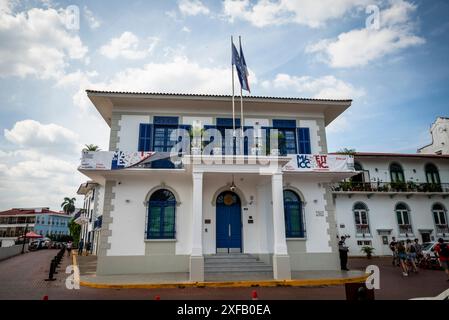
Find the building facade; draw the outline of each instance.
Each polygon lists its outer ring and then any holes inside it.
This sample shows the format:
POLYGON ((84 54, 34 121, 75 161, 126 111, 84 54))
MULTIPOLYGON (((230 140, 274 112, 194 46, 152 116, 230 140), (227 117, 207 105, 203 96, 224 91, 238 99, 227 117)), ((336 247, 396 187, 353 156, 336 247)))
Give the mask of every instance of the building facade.
POLYGON ((290 279, 292 271, 309 270, 339 270, 335 208, 329 184, 352 176, 351 157, 343 156, 328 158, 325 127, 350 106, 351 100, 330 100, 254 97, 244 97, 245 118, 232 121, 231 96, 126 93, 114 92, 88 91, 88 96, 111 129, 109 152, 86 152, 79 170, 102 188, 102 204, 98 206, 103 221, 99 238, 97 274, 112 274, 182 272, 189 272, 191 281, 202 281, 214 267, 208 265, 208 259, 217 255, 247 254, 255 257, 270 269, 275 279, 290 279), (154 160, 120 170, 113 170, 122 162, 139 153, 152 156, 154 160), (177 142, 183 141, 186 131, 191 143, 188 147, 181 143, 179 158, 156 158, 170 151, 177 142), (234 129, 246 135, 240 144, 232 142, 234 129))
POLYGON ((346 241, 350 255, 362 255, 361 250, 362 246, 370 246, 375 249, 374 254, 381 255, 392 255, 388 245, 394 237, 399 240, 413 239, 417 238, 421 242, 435 241, 441 237, 449 241, 449 234, 447 210, 449 206, 449 156, 432 154, 393 154, 371 153, 354 153, 354 165, 359 174, 345 181, 334 184, 332 190, 336 207, 338 235, 350 235, 346 241))
POLYGON ((48 208, 14 208, 6 211, 0 212, 0 240, 2 240, 3 245, 9 244, 13 244, 17 238, 24 235, 26 228, 27 232, 31 231, 44 236, 48 236, 69 235, 69 231, 68 224, 70 220, 70 216, 65 214, 65 213, 52 211, 48 208))
POLYGON ((91 243, 91 254, 97 254, 101 231, 102 224, 103 202, 104 198, 103 189, 101 185, 92 181, 87 181, 79 186, 77 194, 84 195, 83 207, 75 217, 75 222, 81 225, 80 241, 82 241, 86 244, 91 243))
POLYGON ((438 117, 435 122, 431 125, 430 132, 431 133, 432 141, 430 144, 418 149, 418 153, 429 154, 438 154, 440 155, 449 154, 449 117, 438 117))

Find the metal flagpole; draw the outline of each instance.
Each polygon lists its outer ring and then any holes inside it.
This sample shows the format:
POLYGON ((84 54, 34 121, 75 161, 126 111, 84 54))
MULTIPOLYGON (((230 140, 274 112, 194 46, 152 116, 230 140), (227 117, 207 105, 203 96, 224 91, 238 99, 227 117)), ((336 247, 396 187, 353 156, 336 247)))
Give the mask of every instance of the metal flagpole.
MULTIPOLYGON (((243 151, 242 149, 244 148, 243 146, 244 128, 244 123, 243 106, 243 95, 242 84, 240 87, 240 97, 241 115, 240 124, 241 128, 241 151, 243 151)), ((239 43, 241 49, 241 36, 239 36, 239 43)), ((243 152, 242 153, 243 155, 243 152)))
POLYGON ((232 82, 232 108, 233 126, 233 137, 235 137, 235 110, 234 91, 234 63, 233 54, 234 56, 233 47, 233 36, 231 36, 231 51, 232 59, 231 64, 232 82))

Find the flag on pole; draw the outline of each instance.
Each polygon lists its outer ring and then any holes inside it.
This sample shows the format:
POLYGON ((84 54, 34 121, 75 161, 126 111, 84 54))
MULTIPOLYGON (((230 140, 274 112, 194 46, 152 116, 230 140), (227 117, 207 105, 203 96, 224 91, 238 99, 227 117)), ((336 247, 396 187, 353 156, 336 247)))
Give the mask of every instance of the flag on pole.
MULTIPOLYGON (((242 57, 238 52, 233 42, 232 45, 232 64, 236 66, 236 68, 240 84, 242 89, 247 91, 250 92, 247 75, 247 72, 246 63, 242 57)), ((241 49, 240 47, 241 53, 243 53, 241 49)))
POLYGON ((240 41, 240 58, 242 66, 242 70, 244 71, 243 76, 244 81, 246 88, 243 85, 242 88, 247 91, 250 92, 249 82, 248 80, 249 74, 242 48, 241 43, 240 41))

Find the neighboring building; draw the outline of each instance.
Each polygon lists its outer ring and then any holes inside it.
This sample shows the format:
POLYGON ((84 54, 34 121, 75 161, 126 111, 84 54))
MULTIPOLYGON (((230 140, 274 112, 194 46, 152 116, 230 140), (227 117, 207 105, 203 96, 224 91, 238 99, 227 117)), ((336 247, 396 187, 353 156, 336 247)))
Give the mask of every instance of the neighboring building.
POLYGON ((4 246, 7 243, 11 243, 24 234, 26 227, 28 227, 28 232, 33 231, 38 234, 45 236, 69 235, 68 223, 71 217, 65 213, 52 211, 48 208, 14 208, 6 211, 0 212, 0 241, 1 239, 4 246))
POLYGON ((338 234, 351 236, 346 241, 352 255, 362 255, 360 250, 364 246, 371 246, 375 248, 374 253, 378 255, 392 255, 388 245, 394 236, 399 240, 413 239, 418 238, 420 242, 434 241, 440 237, 449 240, 449 234, 447 208, 449 210, 449 155, 419 154, 354 153, 354 165, 359 174, 346 181, 334 184, 333 192, 337 213, 338 234))
POLYGON ((418 153, 431 154, 438 154, 440 155, 449 154, 449 117, 438 117, 431 127, 430 130, 432 138, 432 143, 419 149, 418 148, 418 153))
MULTIPOLYGON (((333 100, 265 97, 244 97, 245 118, 244 127, 246 135, 243 154, 226 137, 221 147, 218 135, 208 140, 209 133, 215 129, 222 133, 232 131, 231 96, 133 93, 88 91, 88 96, 111 129, 109 152, 84 152, 80 171, 93 181, 81 186, 79 192, 86 196, 85 215, 79 219, 91 220, 89 225, 83 228, 84 238, 92 235, 96 201, 104 201, 97 205, 102 224, 98 253, 97 274, 159 273, 164 272, 189 272, 191 281, 201 281, 211 273, 270 270, 276 279, 290 279, 291 271, 310 270, 339 270, 335 209, 329 184, 353 176, 352 156, 337 156, 332 158, 332 162, 344 164, 333 170, 329 170, 325 127, 351 105, 351 100, 333 100), (114 170, 123 161, 130 161, 132 153, 146 157, 157 156, 169 151, 176 142, 169 137, 178 129, 186 129, 192 132, 205 130, 206 142, 192 145, 192 155, 188 155, 191 148, 183 148, 184 155, 181 162, 162 159, 119 170, 114 170), (246 255, 233 255, 234 252, 250 254, 260 260, 255 264, 245 264, 246 255), (202 146, 208 155, 202 158, 196 154, 202 146), (228 254, 224 260, 214 260, 217 253, 228 254), (96 183, 102 191, 96 195, 96 183), (212 150, 208 149, 210 143, 216 144, 212 150), (274 139, 275 129, 281 134, 274 139), (224 268, 229 259, 233 263, 224 268), (257 157, 261 162, 250 162, 257 157)), ((236 119, 236 126, 240 131, 240 119, 236 119)))
POLYGON ((80 195, 84 195, 84 200, 83 207, 77 215, 75 215, 75 222, 82 226, 81 230, 80 239, 86 243, 91 242, 91 253, 97 254, 102 224, 102 218, 104 194, 102 194, 102 189, 101 185, 92 181, 88 181, 85 183, 81 184, 77 192, 80 195))

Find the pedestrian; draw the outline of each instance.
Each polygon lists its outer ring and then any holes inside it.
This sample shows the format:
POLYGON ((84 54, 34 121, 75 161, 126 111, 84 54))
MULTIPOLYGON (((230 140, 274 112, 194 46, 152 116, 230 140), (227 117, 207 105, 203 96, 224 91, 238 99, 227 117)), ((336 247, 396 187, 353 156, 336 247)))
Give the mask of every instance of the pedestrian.
POLYGON ((407 257, 406 248, 403 241, 399 241, 397 244, 397 253, 402 271, 403 276, 408 276, 408 270, 406 262, 407 262, 407 257))
POLYGON ((392 250, 393 258, 392 263, 394 267, 395 265, 399 266, 400 262, 398 255, 397 248, 398 242, 397 242, 395 237, 392 237, 392 240, 389 245, 391 252, 392 250))
POLYGON ((343 236, 341 236, 341 240, 338 242, 340 259, 341 269, 341 270, 345 271, 349 271, 349 269, 347 267, 348 253, 349 249, 345 244, 345 239, 347 239, 343 236))
POLYGON ((449 244, 444 242, 443 238, 439 238, 434 250, 438 257, 440 264, 440 266, 444 269, 447 276, 447 281, 449 281, 449 244))
POLYGON ((72 241, 68 241, 66 248, 67 250, 67 254, 69 258, 70 256, 73 244, 72 241))
POLYGON ((78 247, 78 255, 81 256, 82 256, 84 247, 84 241, 82 238, 79 242, 78 247))
POLYGON ((86 245, 86 256, 89 255, 91 248, 91 243, 89 240, 86 245))
POLYGON ((418 238, 415 238, 414 240, 414 244, 416 251, 416 262, 420 262, 423 257, 422 249, 422 245, 420 244, 418 238))
POLYGON ((413 272, 417 273, 418 271, 415 261, 416 261, 416 249, 414 245, 410 239, 407 239, 406 242, 406 248, 407 258, 412 267, 413 271, 413 272))

